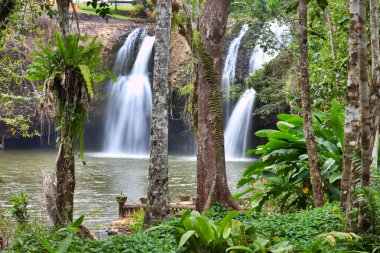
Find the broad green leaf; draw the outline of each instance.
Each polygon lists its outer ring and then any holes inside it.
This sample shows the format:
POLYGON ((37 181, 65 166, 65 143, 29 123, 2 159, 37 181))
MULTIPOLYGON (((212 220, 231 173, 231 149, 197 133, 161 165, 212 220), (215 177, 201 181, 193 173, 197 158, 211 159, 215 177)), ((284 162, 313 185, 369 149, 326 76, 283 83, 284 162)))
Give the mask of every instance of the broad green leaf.
POLYGON ((91 73, 90 68, 86 65, 79 65, 78 68, 79 66, 82 75, 85 81, 87 90, 89 94, 90 98, 93 98, 94 94, 92 81, 91 78, 91 73))
POLYGON ((267 137, 270 133, 279 132, 278 130, 266 129, 262 129, 264 130, 260 130, 255 133, 256 136, 261 137, 267 137))
POLYGON ((231 221, 238 213, 238 211, 234 210, 232 211, 230 211, 222 220, 220 224, 222 230, 224 230, 224 229, 231 221))
POLYGON ((244 246, 233 246, 228 248, 227 248, 226 252, 232 251, 233 250, 237 250, 241 251, 250 252, 254 253, 256 251, 254 251, 248 247, 244 246))
POLYGON ((278 123, 277 121, 277 125, 276 123, 278 129, 282 131, 286 132, 290 129, 294 127, 294 125, 284 121, 279 121, 278 123))
POLYGON ((51 246, 47 240, 45 240, 45 238, 40 237, 39 239, 41 243, 44 247, 49 253, 56 253, 58 252, 54 250, 51 246))
POLYGON ((58 248, 57 253, 66 253, 68 248, 69 248, 73 240, 73 234, 69 234, 66 238, 59 243, 59 247, 58 248))
POLYGON ((276 116, 279 118, 279 119, 294 125, 295 126, 303 126, 303 121, 301 117, 297 115, 285 114, 280 114, 276 116))
POLYGON ((231 233, 231 229, 232 231, 231 227, 228 226, 224 228, 222 236, 223 236, 223 239, 227 239, 230 235, 231 233))
POLYGON ((271 140, 275 139, 286 140, 292 142, 294 142, 300 139, 300 138, 291 134, 283 132, 273 132, 269 134, 268 133, 268 138, 273 139, 271 140))
POLYGON ((197 217, 196 220, 197 220, 199 225, 197 229, 198 229, 201 235, 201 239, 203 239, 206 243, 206 245, 209 245, 215 238, 214 232, 209 222, 202 217, 197 217))
POLYGON ((83 223, 84 219, 84 215, 80 216, 80 217, 76 219, 72 225, 72 227, 77 228, 79 228, 82 223, 83 223))
POLYGON ((179 249, 183 247, 183 246, 189 239, 190 238, 194 235, 196 231, 192 230, 188 231, 182 235, 179 243, 179 249))
POLYGON ((256 189, 255 187, 248 187, 248 188, 243 191, 244 192, 234 194, 233 197, 234 195, 234 199, 238 199, 242 196, 243 196, 248 193, 256 189))
POLYGON ((329 182, 332 183, 333 183, 338 180, 340 180, 342 177, 341 173, 337 172, 335 172, 331 174, 329 178, 329 182))

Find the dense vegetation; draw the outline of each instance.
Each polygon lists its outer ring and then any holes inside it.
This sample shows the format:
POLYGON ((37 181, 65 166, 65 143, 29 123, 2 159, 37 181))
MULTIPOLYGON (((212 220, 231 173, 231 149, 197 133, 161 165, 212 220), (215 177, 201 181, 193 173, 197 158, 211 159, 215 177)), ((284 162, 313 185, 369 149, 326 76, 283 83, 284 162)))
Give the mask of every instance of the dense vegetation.
POLYGON ((145 214, 140 213, 129 220, 132 230, 130 235, 110 237, 102 240, 90 240, 83 235, 83 215, 74 221, 75 153, 77 149, 84 164, 84 124, 89 103, 97 91, 93 84, 113 75, 102 64, 102 45, 96 36, 91 39, 73 32, 69 19, 69 5, 75 10, 73 1, 57 0, 57 7, 45 0, 0 0, 0 136, 28 137, 40 134, 26 108, 38 105, 41 122, 45 116, 55 116, 58 153, 54 175, 45 177, 48 212, 52 227, 44 221, 30 219, 27 195, 14 196, 9 200, 11 207, 0 211, 0 249, 9 252, 269 252, 380 252, 380 165, 379 161, 380 69, 378 0, 367 1, 323 0, 250 0, 160 1, 138 0, 132 7, 112 9, 106 2, 94 0, 79 6, 84 12, 108 19, 112 16, 126 20, 132 16, 156 21, 156 42, 153 81, 153 116, 148 198, 145 214), (260 45, 265 52, 279 53, 277 57, 249 75, 244 82, 231 88, 231 96, 238 97, 247 87, 256 89, 259 107, 255 114, 262 118, 277 114, 276 127, 251 133, 263 139, 263 143, 246 152, 258 158, 246 168, 237 186, 242 191, 232 196, 228 188, 224 147, 222 98, 228 93, 221 89, 221 63, 225 30, 235 31, 245 23, 249 23, 251 40, 248 49, 260 45), (170 36, 173 29, 184 37, 192 51, 184 70, 183 85, 177 89, 186 101, 185 113, 197 139, 198 149, 196 211, 184 211, 178 217, 170 217, 168 178, 168 144, 169 86, 170 36), (56 20, 60 27, 53 37, 46 38, 44 30, 38 21, 48 16, 56 20), (275 36, 268 25, 274 22, 288 26, 288 32, 281 41, 275 36), (25 49, 25 38, 35 38, 33 54, 21 55, 18 49, 25 49), (242 206, 236 202, 240 198, 248 198, 242 206))

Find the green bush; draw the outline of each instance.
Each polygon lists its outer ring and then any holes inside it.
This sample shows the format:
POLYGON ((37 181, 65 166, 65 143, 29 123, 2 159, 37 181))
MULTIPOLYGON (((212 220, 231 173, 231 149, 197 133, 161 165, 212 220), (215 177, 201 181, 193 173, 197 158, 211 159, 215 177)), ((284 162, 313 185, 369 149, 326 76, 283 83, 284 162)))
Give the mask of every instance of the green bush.
MULTIPOLYGON (((170 231, 164 231, 154 231, 146 233, 138 232, 131 236, 121 236, 111 237, 100 241, 84 240, 75 235, 72 238, 71 244, 65 252, 80 253, 90 252, 113 253, 121 252, 132 253, 144 253, 148 252, 157 253, 175 253, 178 246, 173 235, 171 235, 170 231)), ((42 238, 49 244, 51 248, 58 249, 62 243, 72 232, 54 228, 50 229, 42 225, 34 224, 25 227, 16 234, 14 239, 6 252, 11 253, 35 253, 48 252, 40 239, 42 238)))
POLYGON ((18 223, 22 224, 27 222, 29 218, 28 210, 27 207, 29 203, 27 197, 28 196, 23 193, 19 194, 21 195, 11 197, 10 200, 10 202, 12 206, 10 210, 12 216, 18 223))
MULTIPOLYGON (((257 137, 267 138, 267 143, 259 146, 247 152, 247 154, 254 154, 259 156, 259 160, 255 162, 246 169, 238 183, 238 187, 249 186, 246 190, 239 194, 234 195, 238 198, 248 193, 254 193, 251 197, 251 201, 258 201, 255 206, 259 211, 263 207, 264 203, 271 200, 275 200, 275 204, 279 207, 281 212, 297 209, 305 209, 312 205, 312 194, 309 167, 302 119, 299 115, 279 114, 278 117, 280 120, 277 125, 278 130, 267 129, 256 132, 257 137)), ((313 112, 313 127, 315 132, 318 155, 318 160, 323 178, 324 189, 330 201, 339 200, 339 189, 341 176, 343 135, 344 107, 336 101, 333 101, 331 110, 327 113, 323 113, 319 111, 313 112)))

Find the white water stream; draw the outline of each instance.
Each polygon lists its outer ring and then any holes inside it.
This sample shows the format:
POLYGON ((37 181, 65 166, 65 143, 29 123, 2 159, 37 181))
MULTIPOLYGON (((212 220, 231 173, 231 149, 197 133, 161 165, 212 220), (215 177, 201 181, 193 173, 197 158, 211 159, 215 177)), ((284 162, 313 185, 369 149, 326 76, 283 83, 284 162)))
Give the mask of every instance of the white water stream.
POLYGON ((117 56, 115 66, 115 72, 119 75, 117 82, 112 84, 107 114, 104 144, 102 151, 111 155, 118 155, 122 154, 130 156, 149 156, 149 150, 150 128, 152 105, 152 97, 151 84, 149 78, 149 65, 155 40, 153 36, 148 36, 145 29, 138 28, 129 35, 125 43, 120 49, 117 56), (137 43, 139 43, 138 53, 134 62, 133 61, 135 54, 137 43), (131 68, 133 62, 133 68, 131 68))

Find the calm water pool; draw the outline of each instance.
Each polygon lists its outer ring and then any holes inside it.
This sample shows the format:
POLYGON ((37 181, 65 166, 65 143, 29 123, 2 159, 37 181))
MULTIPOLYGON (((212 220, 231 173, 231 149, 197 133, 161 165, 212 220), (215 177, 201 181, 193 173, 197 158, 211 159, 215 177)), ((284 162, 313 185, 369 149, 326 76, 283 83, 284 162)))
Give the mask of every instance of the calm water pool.
MULTIPOLYGON (((77 183, 75 195, 75 216, 86 214, 86 223, 92 226, 96 223, 102 226, 107 226, 111 220, 117 219, 118 206, 115 198, 121 191, 128 196, 128 203, 138 203, 139 198, 146 195, 149 160, 145 157, 140 159, 123 157, 111 158, 98 153, 87 153, 86 158, 87 164, 85 168, 77 158, 76 175, 77 183), (94 213, 98 215, 89 215, 89 212, 94 213)), ((0 152, 0 173, 6 184, 0 184, 0 206, 9 206, 9 197, 21 193, 26 193, 30 201, 30 208, 32 217, 41 218, 45 217, 45 207, 42 183, 42 171, 53 171, 56 154, 54 150, 25 150, 21 151, 6 151, 0 152)), ((182 194, 196 196, 196 162, 194 157, 169 157, 170 191, 172 201, 177 201, 182 194)), ((236 184, 249 162, 245 161, 227 162, 227 174, 231 191, 236 193, 236 184)))

